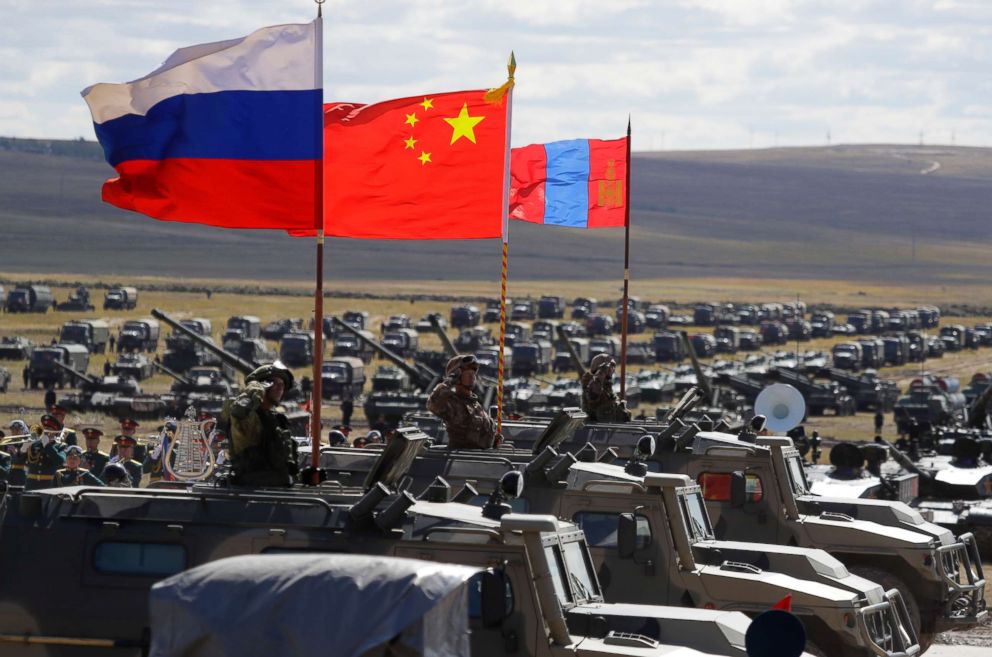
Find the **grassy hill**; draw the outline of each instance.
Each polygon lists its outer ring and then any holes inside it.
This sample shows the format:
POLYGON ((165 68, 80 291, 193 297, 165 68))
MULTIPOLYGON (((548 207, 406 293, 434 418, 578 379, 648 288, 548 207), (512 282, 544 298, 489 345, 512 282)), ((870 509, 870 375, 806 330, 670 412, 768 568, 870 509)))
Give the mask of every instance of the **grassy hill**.
MULTIPOLYGON (((895 283, 976 284, 992 277, 990 216, 992 201, 992 149, 874 145, 734 151, 635 153, 632 169, 632 276, 637 279, 699 278, 828 279, 895 283)), ((100 184, 112 174, 93 142, 0 139, 0 272, 57 272, 122 276, 148 275, 259 280, 306 280, 313 276, 313 246, 310 240, 292 239, 276 231, 228 231, 200 226, 156 221, 109 207, 100 201, 100 184)), ((499 245, 495 242, 379 242, 331 239, 326 249, 327 277, 342 280, 493 280, 499 273, 499 245)), ((619 279, 622 272, 622 230, 582 231, 511 223, 510 279, 585 280, 619 279)))

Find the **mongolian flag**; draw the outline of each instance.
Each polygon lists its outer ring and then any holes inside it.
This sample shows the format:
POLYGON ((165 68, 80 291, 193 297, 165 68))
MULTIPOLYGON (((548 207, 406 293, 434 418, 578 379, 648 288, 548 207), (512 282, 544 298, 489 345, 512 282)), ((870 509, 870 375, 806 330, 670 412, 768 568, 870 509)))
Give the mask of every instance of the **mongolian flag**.
POLYGON ((328 236, 355 238, 421 240, 498 238, 502 235, 508 138, 509 95, 478 90, 423 95, 371 104, 333 103, 325 106, 324 128, 325 142, 324 228, 328 236))
POLYGON ((91 111, 97 136, 107 160, 119 175, 103 184, 103 201, 162 220, 206 224, 228 228, 267 228, 293 231, 314 227, 321 147, 322 91, 318 72, 319 38, 316 22, 266 27, 242 38, 178 49, 159 69, 140 79, 124 84, 96 84, 81 92, 91 111))
POLYGON ((626 192, 624 188, 627 171, 627 138, 612 140, 580 139, 533 145, 512 149, 509 212, 511 219, 541 224, 583 228, 623 227, 625 223, 626 192))

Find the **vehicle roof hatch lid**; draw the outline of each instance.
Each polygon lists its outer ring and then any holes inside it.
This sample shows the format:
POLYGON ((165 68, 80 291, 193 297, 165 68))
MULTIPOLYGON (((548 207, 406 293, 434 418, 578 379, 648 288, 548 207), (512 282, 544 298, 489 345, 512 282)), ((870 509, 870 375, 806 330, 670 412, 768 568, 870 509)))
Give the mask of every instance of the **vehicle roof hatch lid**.
POLYGON ((505 531, 544 532, 556 532, 558 529, 558 520, 552 515, 526 514, 519 514, 511 513, 503 516, 500 521, 500 530, 505 531))
POLYGON ((692 479, 687 475, 663 473, 649 473, 644 478, 645 485, 650 488, 668 488, 685 487, 693 485, 692 479))

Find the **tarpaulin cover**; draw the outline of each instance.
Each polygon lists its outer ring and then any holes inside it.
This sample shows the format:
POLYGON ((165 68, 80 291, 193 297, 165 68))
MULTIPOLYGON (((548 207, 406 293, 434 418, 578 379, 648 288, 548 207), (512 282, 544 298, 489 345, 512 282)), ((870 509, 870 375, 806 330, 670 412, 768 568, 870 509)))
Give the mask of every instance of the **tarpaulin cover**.
POLYGON ((209 657, 257 655, 301 656, 328 655, 343 657, 383 654, 422 655, 426 657, 458 657, 469 654, 467 581, 480 569, 463 566, 389 557, 318 554, 240 556, 216 561, 188 570, 155 584, 150 592, 152 657, 209 657), (394 653, 380 653, 377 649, 390 641, 394 653))

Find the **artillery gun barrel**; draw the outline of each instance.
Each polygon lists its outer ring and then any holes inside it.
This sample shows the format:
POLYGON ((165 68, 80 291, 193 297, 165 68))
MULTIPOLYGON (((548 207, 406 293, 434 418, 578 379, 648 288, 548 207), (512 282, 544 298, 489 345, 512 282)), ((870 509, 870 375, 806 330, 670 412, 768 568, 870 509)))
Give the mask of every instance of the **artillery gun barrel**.
POLYGON ((344 322, 339 318, 333 315, 332 321, 336 326, 354 335, 359 341, 375 350, 409 375, 413 384, 423 390, 427 390, 433 381, 437 380, 440 375, 423 366, 419 369, 410 365, 401 357, 376 341, 370 339, 353 327, 344 322))
POLYGON ((448 356, 451 357, 458 355, 458 352, 448 335, 440 325, 438 318, 435 314, 430 314, 429 320, 434 331, 441 341, 443 349, 448 356))
POLYGON ((909 457, 884 438, 876 437, 876 440, 887 447, 891 456, 897 463, 908 471, 918 475, 923 480, 928 481, 931 479, 930 475, 918 468, 909 457))
POLYGON ((184 326, 155 307, 151 312, 152 316, 168 324, 171 328, 188 337, 193 341, 217 356, 226 364, 238 371, 243 375, 248 375, 260 365, 252 361, 247 361, 236 356, 207 340, 202 336, 184 326))
POLYGON ((574 346, 562 327, 559 325, 555 327, 560 340, 565 346, 570 356, 578 371, 580 378, 586 374, 587 370, 576 351, 574 346))
POLYGON ((175 372, 157 361, 153 361, 154 367, 183 385, 191 385, 193 381, 175 372))
POLYGON ((679 334, 681 339, 690 358, 691 363, 697 379, 698 386, 707 397, 712 397, 712 388, 709 380, 704 373, 696 355, 696 352, 686 331, 680 331, 679 334))
POLYGON ((94 385, 98 382, 94 378, 85 373, 80 372, 69 366, 59 361, 53 360, 52 363, 73 376, 91 385, 94 385))

